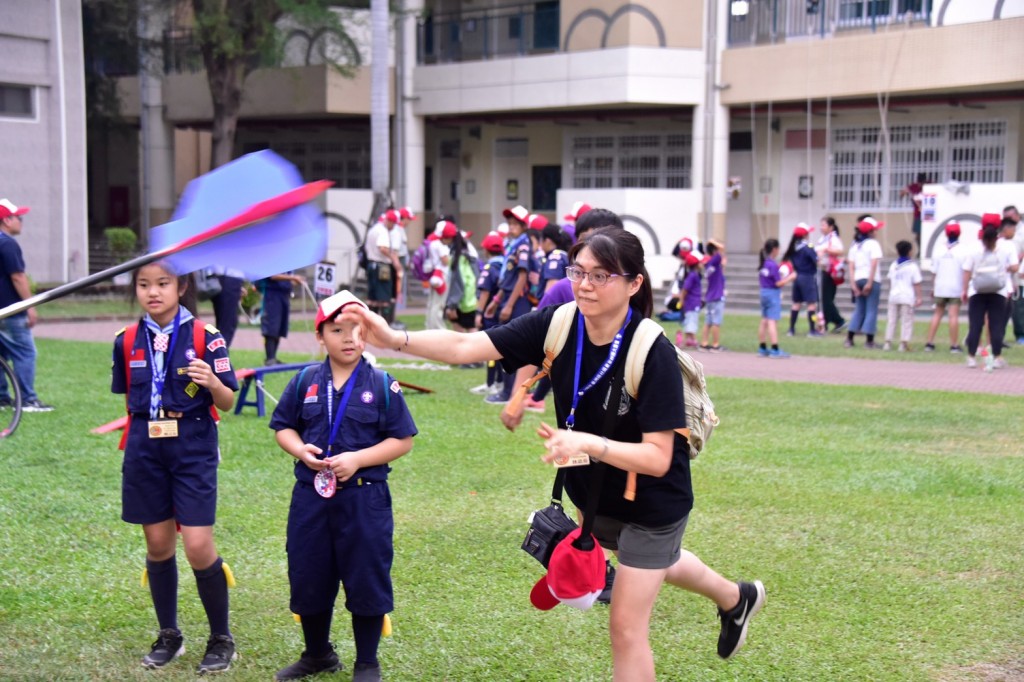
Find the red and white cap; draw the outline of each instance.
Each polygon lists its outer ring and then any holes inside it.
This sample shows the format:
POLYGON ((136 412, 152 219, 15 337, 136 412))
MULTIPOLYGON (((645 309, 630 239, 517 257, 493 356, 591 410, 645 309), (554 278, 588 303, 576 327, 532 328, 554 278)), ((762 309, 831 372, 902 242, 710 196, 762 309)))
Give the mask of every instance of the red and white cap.
POLYGON ((859 222, 857 226, 858 231, 863 234, 867 234, 881 229, 885 226, 884 222, 879 221, 869 215, 859 222))
POLYGON ((530 213, 526 208, 521 205, 518 205, 510 209, 506 209, 503 211, 503 215, 506 219, 513 218, 525 225, 528 223, 530 213))
POLYGON ((685 253, 684 259, 686 266, 692 266, 704 262, 704 260, 699 253, 697 253, 690 251, 685 253))
POLYGON ((529 214, 526 224, 528 229, 535 230, 541 230, 548 225, 548 219, 542 215, 538 214, 529 214))
POLYGON ((30 209, 26 206, 19 207, 12 202, 8 198, 0 199, 0 219, 4 219, 13 216, 21 216, 28 213, 30 209))
POLYGON ((947 237, 959 237, 961 233, 961 225, 957 222, 953 221, 948 223, 945 228, 945 233, 947 237))
POLYGON ((438 238, 445 239, 454 238, 458 232, 458 227, 451 221, 442 220, 436 223, 434 233, 438 238))
POLYGON ((793 233, 793 237, 800 238, 806 238, 813 229, 814 228, 805 223, 802 222, 797 224, 794 228, 793 233))
POLYGON ((408 206, 404 206, 399 209, 399 214, 401 219, 406 220, 414 220, 416 217, 416 215, 412 209, 408 206))
POLYGON ((678 243, 678 249, 680 253, 690 252, 693 248, 693 242, 691 238, 687 237, 683 237, 678 243))
POLYGON ((569 221, 577 221, 581 216, 592 208, 589 204, 580 201, 574 203, 569 213, 565 214, 563 219, 569 221))
POLYGON ((509 235, 509 227, 506 221, 497 225, 496 231, 503 237, 509 235))
POLYGON ((504 240, 500 234, 496 231, 492 231, 485 236, 481 243, 481 248, 490 253, 503 253, 504 249, 504 240))
POLYGON ((359 299, 348 290, 343 290, 323 300, 320 304, 317 309, 315 320, 315 328, 319 331, 322 324, 332 318, 342 310, 345 306, 354 304, 367 308, 366 304, 359 299))
POLYGON ((576 528, 554 548, 549 564, 548 573, 535 584, 530 593, 531 603, 540 610, 550 610, 560 603, 582 610, 587 610, 592 606, 604 588, 606 568, 604 552, 592 535, 593 547, 589 550, 578 549, 571 543, 581 535, 581 528, 576 528))
POLYGON ((398 223, 400 219, 400 214, 398 210, 390 209, 382 213, 380 218, 382 222, 398 223))

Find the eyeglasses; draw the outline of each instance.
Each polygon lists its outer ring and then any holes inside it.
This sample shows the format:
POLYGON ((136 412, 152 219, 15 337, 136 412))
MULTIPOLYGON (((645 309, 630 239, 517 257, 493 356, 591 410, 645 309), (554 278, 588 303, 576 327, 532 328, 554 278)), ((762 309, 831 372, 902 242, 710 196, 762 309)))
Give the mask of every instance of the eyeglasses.
POLYGON ((606 273, 596 272, 587 272, 575 266, 568 266, 565 270, 566 275, 569 280, 573 282, 581 282, 586 277, 594 287, 604 287, 610 282, 611 278, 618 277, 628 277, 631 275, 623 274, 606 273))

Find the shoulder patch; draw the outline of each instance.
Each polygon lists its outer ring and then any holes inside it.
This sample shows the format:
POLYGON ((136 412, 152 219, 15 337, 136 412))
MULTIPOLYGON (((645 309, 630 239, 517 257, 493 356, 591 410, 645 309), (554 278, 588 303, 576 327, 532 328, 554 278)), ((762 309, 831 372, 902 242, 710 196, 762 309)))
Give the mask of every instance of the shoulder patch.
POLYGON ((396 379, 390 385, 390 390, 394 393, 400 393, 401 389, 400 385, 396 379))
POLYGON ((123 327, 115 333, 115 338, 124 334, 127 328, 128 327, 123 327))
POLYGON ((210 324, 206 324, 205 326, 205 330, 210 333, 213 334, 217 334, 220 332, 219 331, 214 325, 210 324))

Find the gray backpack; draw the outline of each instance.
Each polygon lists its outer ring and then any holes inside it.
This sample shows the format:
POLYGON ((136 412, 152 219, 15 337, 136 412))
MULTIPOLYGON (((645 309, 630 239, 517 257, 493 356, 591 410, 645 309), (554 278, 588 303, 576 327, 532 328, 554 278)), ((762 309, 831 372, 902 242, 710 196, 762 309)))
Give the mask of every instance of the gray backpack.
POLYGON ((998 255, 995 251, 984 250, 981 261, 976 267, 973 274, 973 282, 976 293, 999 293, 1007 287, 1007 272, 1001 265, 998 255))

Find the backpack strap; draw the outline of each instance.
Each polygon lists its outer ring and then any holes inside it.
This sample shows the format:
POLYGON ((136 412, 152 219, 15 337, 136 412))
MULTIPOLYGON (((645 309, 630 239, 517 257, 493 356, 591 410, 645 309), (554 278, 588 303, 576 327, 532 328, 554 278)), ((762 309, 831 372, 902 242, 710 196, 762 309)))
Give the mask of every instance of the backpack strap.
POLYGON ((512 396, 506 409, 510 412, 517 413, 521 407, 527 392, 534 384, 543 377, 549 375, 553 361, 563 349, 567 340, 577 308, 576 303, 572 301, 561 305, 556 310, 548 327, 544 343, 545 357, 543 361, 541 370, 520 385, 512 396))
MULTIPOLYGON (((628 394, 635 400, 637 396, 640 382, 642 378, 646 359, 651 349, 660 336, 664 335, 664 327, 648 318, 641 320, 631 342, 626 356, 625 381, 625 387, 628 394)), ((624 497, 631 502, 636 499, 636 472, 628 471, 624 497)), ((691 430, 687 426, 674 431, 687 439, 691 430)), ((676 347, 677 359, 682 352, 676 347)))
POLYGON ((130 357, 134 348, 138 327, 137 322, 126 327, 123 333, 123 359, 125 374, 125 401, 127 421, 123 430, 121 439, 119 443, 119 451, 125 449, 130 428, 131 415, 128 411, 128 400, 131 382, 131 376, 130 357))

